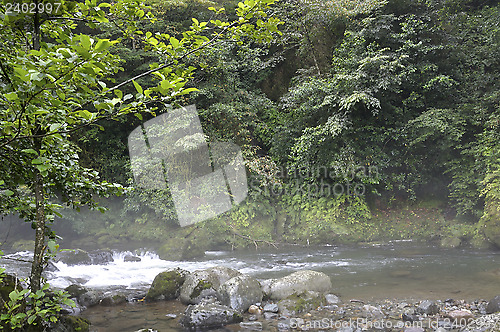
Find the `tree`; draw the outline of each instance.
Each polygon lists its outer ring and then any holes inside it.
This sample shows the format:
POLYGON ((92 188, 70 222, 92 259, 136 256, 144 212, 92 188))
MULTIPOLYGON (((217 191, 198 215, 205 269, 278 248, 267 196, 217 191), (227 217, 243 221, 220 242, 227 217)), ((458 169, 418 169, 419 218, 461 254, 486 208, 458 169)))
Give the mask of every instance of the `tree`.
POLYGON ((97 171, 80 166, 77 146, 70 139, 81 128, 95 126, 102 119, 114 119, 125 114, 133 114, 142 119, 141 112, 159 113, 173 97, 193 92, 195 88, 186 86, 196 68, 185 65, 190 58, 196 56, 222 39, 238 42, 247 37, 259 42, 268 41, 278 32, 279 19, 266 16, 265 11, 275 0, 247 0, 236 7, 237 20, 229 22, 218 19, 225 10, 212 8, 215 17, 207 23, 193 18, 191 28, 178 36, 140 31, 137 27, 137 20, 155 20, 143 3, 133 0, 120 0, 112 3, 90 0, 83 2, 61 0, 57 3, 37 1, 24 1, 16 5, 4 0, 0 6, 2 52, 5 56, 0 61, 0 129, 0 213, 17 213, 35 229, 35 245, 29 285, 32 293, 41 289, 41 277, 48 253, 56 249, 53 241, 56 237, 49 227, 62 203, 77 208, 83 205, 99 209, 95 197, 123 193, 123 186, 102 181, 97 171), (136 40, 138 44, 156 52, 159 61, 149 65, 151 69, 115 85, 112 76, 120 71, 120 58, 110 52, 110 47, 128 38, 136 40), (109 25, 117 26, 123 34, 115 39, 102 39, 83 32, 104 29, 109 25), (151 75, 155 83, 147 89, 137 83, 137 79, 151 75), (134 85, 137 94, 124 94, 121 89, 127 85, 134 85))

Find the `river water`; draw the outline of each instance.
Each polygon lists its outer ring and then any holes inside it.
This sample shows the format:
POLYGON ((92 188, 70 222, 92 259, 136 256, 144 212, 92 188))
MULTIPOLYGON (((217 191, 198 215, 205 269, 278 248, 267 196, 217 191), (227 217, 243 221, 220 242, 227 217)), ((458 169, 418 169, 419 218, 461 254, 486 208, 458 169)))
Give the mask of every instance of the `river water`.
MULTIPOLYGON (((58 270, 47 274, 48 281, 53 287, 63 288, 75 282, 87 287, 109 289, 113 288, 128 289, 131 293, 144 294, 156 275, 166 269, 178 267, 191 271, 219 265, 231 267, 260 279, 282 277, 295 271, 309 269, 324 272, 331 277, 334 293, 345 299, 446 299, 488 299, 500 293, 500 252, 468 249, 445 249, 409 242, 397 242, 378 246, 360 246, 286 247, 277 249, 236 251, 208 251, 204 258, 191 261, 163 261, 153 252, 146 249, 135 250, 134 254, 141 258, 141 262, 128 262, 123 259, 132 252, 124 251, 115 251, 112 262, 101 265, 81 265, 69 266, 62 262, 55 263, 58 270)), ((118 307, 93 309, 86 312, 95 324, 94 331, 133 331, 135 324, 140 327, 149 327, 159 324, 166 330, 176 330, 164 315, 169 312, 179 314, 184 308, 174 301, 169 303, 128 305, 118 307), (98 328, 109 320, 123 323, 127 328, 121 325, 115 329, 111 326, 98 328)), ((0 265, 25 277, 30 264, 2 259, 0 265)), ((18 252, 6 256, 11 257, 30 258, 30 252, 18 252)))

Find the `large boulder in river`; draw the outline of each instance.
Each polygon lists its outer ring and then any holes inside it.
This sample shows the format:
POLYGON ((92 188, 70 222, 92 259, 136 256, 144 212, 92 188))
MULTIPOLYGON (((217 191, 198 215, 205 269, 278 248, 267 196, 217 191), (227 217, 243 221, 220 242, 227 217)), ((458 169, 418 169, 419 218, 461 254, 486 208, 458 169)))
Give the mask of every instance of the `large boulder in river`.
POLYGON ((146 300, 150 301, 161 300, 167 300, 176 299, 180 294, 180 290, 183 284, 188 273, 187 271, 177 268, 162 272, 155 277, 151 286, 146 296, 146 300))
POLYGON ((190 305, 186 310, 181 322, 187 328, 195 330, 204 329, 217 328, 229 324, 241 322, 243 319, 240 313, 226 306, 220 304, 212 303, 210 304, 206 304, 190 305))
POLYGON ((91 263, 95 265, 103 265, 114 261, 113 254, 113 253, 110 249, 107 249, 103 250, 98 250, 89 252, 89 256, 91 259, 91 263))
POLYGON ((233 269, 225 267, 214 267, 203 270, 195 271, 187 275, 185 281, 180 290, 180 299, 183 304, 198 304, 203 298, 210 297, 218 297, 218 291, 221 285, 231 278, 241 275, 241 273, 233 269))
POLYGON ((73 249, 71 250, 66 250, 59 252, 55 258, 55 262, 63 262, 69 266, 80 265, 88 265, 92 264, 92 259, 89 254, 89 253, 83 250, 79 249, 73 249))
POLYGON ((295 293, 301 293, 307 291, 313 291, 322 293, 326 293, 330 291, 332 287, 332 284, 329 276, 324 273, 310 270, 305 270, 303 271, 298 271, 282 278, 272 280, 266 287, 265 291, 270 299, 277 300, 282 300, 295 293))
POLYGON ((221 286, 219 290, 220 298, 221 302, 233 309, 242 312, 246 311, 251 305, 262 301, 263 295, 260 283, 255 279, 246 275, 242 275, 230 279, 223 284, 221 286))

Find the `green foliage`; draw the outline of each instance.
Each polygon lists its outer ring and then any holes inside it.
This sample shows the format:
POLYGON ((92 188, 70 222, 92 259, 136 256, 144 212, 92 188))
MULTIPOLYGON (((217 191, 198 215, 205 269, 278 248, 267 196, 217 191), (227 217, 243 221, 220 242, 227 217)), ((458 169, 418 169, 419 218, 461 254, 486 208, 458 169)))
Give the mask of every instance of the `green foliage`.
POLYGON ((24 328, 29 325, 40 325, 43 327, 48 327, 50 323, 55 323, 58 319, 59 313, 61 309, 61 305, 75 306, 75 303, 69 298, 69 294, 62 291, 49 292, 49 284, 45 284, 41 289, 34 293, 27 289, 19 290, 16 289, 9 294, 10 301, 5 303, 5 312, 0 317, 0 324, 13 330, 24 328))

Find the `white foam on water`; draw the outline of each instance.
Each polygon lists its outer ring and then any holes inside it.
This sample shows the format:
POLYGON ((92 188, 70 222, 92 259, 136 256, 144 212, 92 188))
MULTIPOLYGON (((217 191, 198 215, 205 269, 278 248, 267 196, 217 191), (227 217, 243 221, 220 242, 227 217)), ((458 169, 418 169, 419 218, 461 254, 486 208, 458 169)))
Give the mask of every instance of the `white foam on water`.
POLYGON ((48 282, 55 287, 64 288, 74 283, 93 288, 103 288, 116 286, 120 286, 128 288, 139 288, 148 287, 152 282, 157 274, 169 269, 178 267, 190 271, 201 269, 217 265, 224 265, 219 261, 197 262, 175 261, 168 261, 160 259, 157 254, 149 252, 145 252, 139 255, 141 261, 135 262, 125 261, 125 256, 134 255, 130 252, 116 252, 113 256, 113 261, 106 264, 88 265, 77 265, 69 266, 63 262, 57 262, 53 264, 60 270, 49 273, 48 282))

